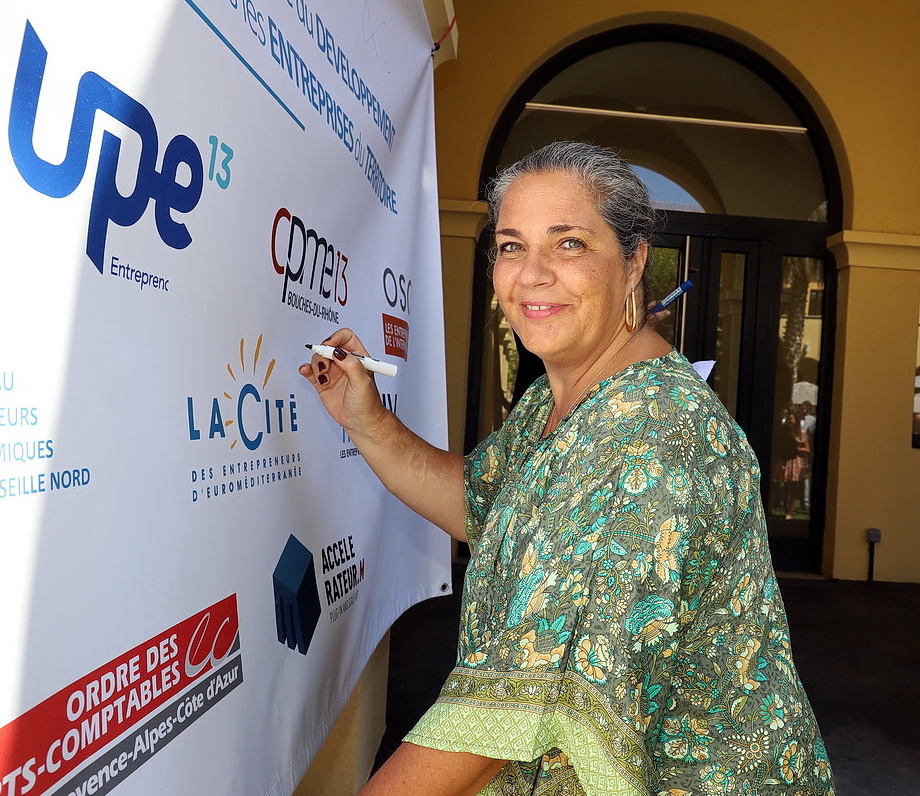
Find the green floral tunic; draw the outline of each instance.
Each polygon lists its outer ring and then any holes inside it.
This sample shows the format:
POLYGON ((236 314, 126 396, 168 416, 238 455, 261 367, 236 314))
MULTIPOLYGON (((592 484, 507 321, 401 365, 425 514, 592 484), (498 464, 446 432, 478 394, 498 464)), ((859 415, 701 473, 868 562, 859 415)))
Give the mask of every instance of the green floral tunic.
POLYGON ((467 529, 472 554, 465 581, 458 660, 438 699, 405 740, 420 745, 510 760, 482 794, 663 794, 782 794, 786 796, 835 793, 826 750, 792 661, 786 618, 769 556, 756 459, 743 434, 714 395, 679 353, 635 364, 600 385, 547 438, 540 437, 553 402, 544 376, 528 391, 505 423, 466 459, 467 529))

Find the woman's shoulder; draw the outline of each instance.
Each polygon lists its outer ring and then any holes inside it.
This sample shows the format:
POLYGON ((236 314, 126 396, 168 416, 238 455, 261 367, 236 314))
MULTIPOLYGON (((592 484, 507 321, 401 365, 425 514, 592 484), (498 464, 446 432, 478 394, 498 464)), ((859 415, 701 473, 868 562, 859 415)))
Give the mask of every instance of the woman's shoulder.
POLYGON ((695 368, 681 352, 673 350, 666 355, 636 363, 634 372, 628 377, 629 388, 632 392, 653 399, 669 398, 677 401, 678 405, 683 409, 683 400, 691 399, 691 408, 701 408, 705 411, 727 413, 721 401, 707 381, 695 368))
POLYGON ((660 431, 663 427, 713 429, 720 435, 745 444, 746 437, 709 384, 680 352, 673 350, 666 355, 634 363, 605 384, 599 395, 598 407, 601 416, 594 419, 608 424, 612 421, 624 433, 639 433, 642 429, 660 431))
POLYGON ((634 381, 640 382, 644 379, 654 383, 668 383, 681 384, 701 389, 709 388, 707 383, 683 354, 675 349, 671 349, 667 354, 635 363, 635 372, 634 381))
POLYGON ((607 403, 614 401, 636 402, 641 405, 647 405, 665 398, 691 397, 690 406, 695 407, 721 403, 707 383, 680 352, 672 349, 668 354, 636 362, 624 369, 603 384, 601 391, 607 403))

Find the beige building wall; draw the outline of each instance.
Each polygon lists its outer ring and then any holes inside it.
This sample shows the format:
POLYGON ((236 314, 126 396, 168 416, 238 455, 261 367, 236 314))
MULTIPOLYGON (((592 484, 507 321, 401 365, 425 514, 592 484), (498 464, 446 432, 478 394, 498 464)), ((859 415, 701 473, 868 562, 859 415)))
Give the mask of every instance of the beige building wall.
MULTIPOLYGON (((912 40, 920 25, 920 5, 902 0, 828 5, 787 0, 766 4, 695 0, 665 2, 588 0, 572 4, 532 0, 524 13, 516 0, 455 0, 458 17, 458 58, 443 63, 435 73, 439 182, 441 200, 470 201, 478 198, 479 178, 487 143, 501 112, 521 83, 546 60, 586 36, 632 24, 655 23, 686 25, 729 37, 770 61, 794 83, 811 104, 829 136, 844 191, 843 239, 832 246, 841 277, 834 383, 833 430, 823 573, 836 578, 865 579, 868 565, 867 527, 879 527, 884 535, 876 550, 875 579, 920 581, 920 488, 920 451, 910 448, 910 411, 916 355, 916 328, 920 295, 920 249, 914 241, 920 233, 920 158, 914 154, 920 131, 920 56, 912 40), (848 241, 861 240, 856 258, 848 241)), ((453 294, 447 313, 469 315, 470 307, 453 294)), ((448 351, 468 345, 465 340, 447 338, 448 351)), ((445 271, 463 268, 460 261, 445 259, 445 271)))
POLYGON ((385 727, 385 718, 389 641, 388 635, 375 650, 359 682, 324 745, 314 760, 293 796, 353 796, 369 777, 385 727))

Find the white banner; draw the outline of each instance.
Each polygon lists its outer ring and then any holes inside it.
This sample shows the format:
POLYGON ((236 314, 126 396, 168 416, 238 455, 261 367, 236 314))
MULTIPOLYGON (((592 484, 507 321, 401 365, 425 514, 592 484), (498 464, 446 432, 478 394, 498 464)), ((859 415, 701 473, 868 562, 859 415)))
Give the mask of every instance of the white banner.
POLYGON ((321 745, 379 639, 406 607, 450 590, 448 539, 385 494, 341 428, 330 420, 296 369, 334 328, 352 326, 377 358, 400 365, 395 378, 376 377, 383 401, 412 428, 442 447, 447 439, 429 30, 416 0, 96 0, 75 4, 6 0, 0 8, 0 105, 9 134, 0 151, 3 234, 0 242, 0 483, 0 794, 105 794, 123 783, 130 794, 290 794, 321 745))

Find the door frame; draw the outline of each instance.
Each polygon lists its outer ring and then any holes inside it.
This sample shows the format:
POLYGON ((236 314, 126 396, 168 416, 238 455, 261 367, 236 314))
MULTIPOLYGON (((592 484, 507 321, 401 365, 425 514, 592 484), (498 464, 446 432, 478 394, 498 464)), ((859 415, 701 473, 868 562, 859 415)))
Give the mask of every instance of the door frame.
MULTIPOLYGON (((749 438, 762 468, 761 491, 766 505, 769 498, 772 457, 776 379, 782 290, 782 265, 784 256, 818 257, 826 262, 818 384, 820 404, 814 438, 811 505, 808 532, 804 538, 770 534, 770 545, 776 569, 784 571, 819 571, 826 518, 826 495, 836 310, 836 267, 826 244, 831 228, 827 222, 794 221, 669 211, 657 243, 671 246, 690 237, 690 268, 703 267, 722 251, 742 251, 750 257, 745 269, 745 291, 738 378, 736 418, 749 438)), ((715 359, 713 330, 718 311, 718 285, 702 284, 686 320, 687 337, 685 347, 689 356, 700 359, 715 359)), ((768 527, 779 525, 768 513, 768 527)))

